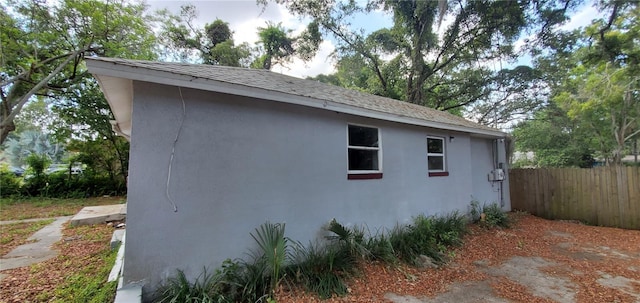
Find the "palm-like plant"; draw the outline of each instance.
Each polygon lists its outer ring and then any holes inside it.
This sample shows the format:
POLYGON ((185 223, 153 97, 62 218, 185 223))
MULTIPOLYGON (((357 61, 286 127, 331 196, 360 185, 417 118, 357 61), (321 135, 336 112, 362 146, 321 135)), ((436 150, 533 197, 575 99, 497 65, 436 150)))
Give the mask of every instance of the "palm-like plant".
POLYGON ((271 290, 270 288, 271 295, 275 291, 278 285, 280 277, 280 272, 285 262, 287 253, 287 244, 288 240, 284 237, 285 227, 285 223, 277 223, 275 224, 267 222, 255 229, 255 234, 251 234, 252 238, 256 241, 261 251, 255 253, 258 262, 264 262, 266 266, 264 274, 270 278, 271 290))

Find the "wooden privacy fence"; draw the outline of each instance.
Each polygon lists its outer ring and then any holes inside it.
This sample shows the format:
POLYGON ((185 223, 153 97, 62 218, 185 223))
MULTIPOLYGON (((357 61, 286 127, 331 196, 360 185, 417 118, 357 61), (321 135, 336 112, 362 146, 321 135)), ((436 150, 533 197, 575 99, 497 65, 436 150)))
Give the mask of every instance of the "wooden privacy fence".
POLYGON ((588 224, 633 229, 640 229, 640 167, 615 167, 599 167, 591 169, 568 168, 546 169, 513 169, 509 171, 510 193, 512 209, 525 211, 538 216, 550 219, 558 219, 579 220, 588 224))

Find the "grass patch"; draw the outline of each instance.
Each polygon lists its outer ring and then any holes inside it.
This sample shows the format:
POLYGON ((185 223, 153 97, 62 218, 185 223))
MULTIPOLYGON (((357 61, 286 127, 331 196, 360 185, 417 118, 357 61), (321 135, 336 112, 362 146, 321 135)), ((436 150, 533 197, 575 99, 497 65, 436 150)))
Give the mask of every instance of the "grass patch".
POLYGON ((61 254, 58 259, 65 269, 69 269, 62 279, 61 283, 57 284, 47 301, 60 303, 65 302, 114 302, 117 281, 107 282, 108 276, 117 256, 117 249, 112 250, 109 243, 113 229, 105 226, 79 226, 77 227, 66 227, 65 236, 78 239, 68 242, 62 242, 58 244, 61 254), (74 248, 81 252, 73 252, 74 248), (71 254, 66 254, 67 250, 71 254))
POLYGON ((35 218, 43 218, 74 215, 85 206, 91 206, 106 205, 124 203, 125 197, 100 197, 72 199, 63 199, 35 197, 37 198, 0 198, 0 220, 19 220, 35 218))
POLYGON ((27 243, 27 239, 38 230, 54 221, 53 219, 41 220, 43 221, 15 223, 13 224, 0 225, 0 257, 8 253, 17 246, 27 243))
POLYGON ((65 278, 64 282, 54 290, 55 298, 54 302, 75 302, 79 303, 86 302, 96 303, 113 302, 117 285, 117 281, 107 282, 108 276, 115 262, 117 255, 117 250, 105 249, 90 257, 85 267, 65 278))

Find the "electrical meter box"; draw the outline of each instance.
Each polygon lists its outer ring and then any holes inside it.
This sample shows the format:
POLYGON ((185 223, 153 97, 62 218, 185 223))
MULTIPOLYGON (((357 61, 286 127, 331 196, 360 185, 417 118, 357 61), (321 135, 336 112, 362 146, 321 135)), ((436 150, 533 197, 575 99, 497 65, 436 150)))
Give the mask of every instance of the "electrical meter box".
POLYGON ((505 178, 505 173, 503 169, 493 169, 488 175, 488 180, 491 181, 503 181, 505 178))

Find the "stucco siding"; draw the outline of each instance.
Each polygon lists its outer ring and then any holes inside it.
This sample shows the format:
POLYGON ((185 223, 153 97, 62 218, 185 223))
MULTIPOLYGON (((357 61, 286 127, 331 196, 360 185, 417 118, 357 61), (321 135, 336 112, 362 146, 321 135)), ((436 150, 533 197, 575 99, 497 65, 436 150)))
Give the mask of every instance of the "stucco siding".
POLYGON ((322 227, 333 218, 344 224, 365 224, 373 231, 380 227, 391 228, 397 223, 405 223, 418 214, 443 214, 457 209, 466 210, 472 196, 482 199, 491 199, 495 195, 486 179, 487 168, 485 162, 491 141, 471 137, 464 133, 454 133, 349 115, 325 110, 190 89, 181 89, 186 111, 181 131, 182 105, 179 88, 143 82, 134 82, 133 118, 128 200, 127 240, 124 274, 125 282, 142 281, 153 287, 180 268, 194 278, 204 266, 217 267, 224 259, 240 257, 255 246, 249 233, 266 221, 286 223, 286 236, 304 243, 323 237, 322 227), (379 127, 381 136, 383 178, 371 180, 347 180, 347 128, 348 122, 379 127), (449 177, 427 177, 426 139, 428 135, 445 137, 449 177), (179 131, 168 190, 177 208, 177 213, 167 195, 168 166, 174 140, 179 131), (484 182, 477 181, 482 173, 484 182))
POLYGON ((495 151, 494 140, 481 138, 471 138, 471 152, 470 154, 472 166, 472 172, 471 176, 473 183, 473 199, 479 202, 481 205, 495 203, 502 205, 503 210, 510 211, 510 202, 508 189, 509 187, 508 178, 501 182, 489 182, 488 175, 494 168, 494 156, 498 156, 498 162, 503 163, 505 172, 507 171, 504 144, 500 141, 495 151))

